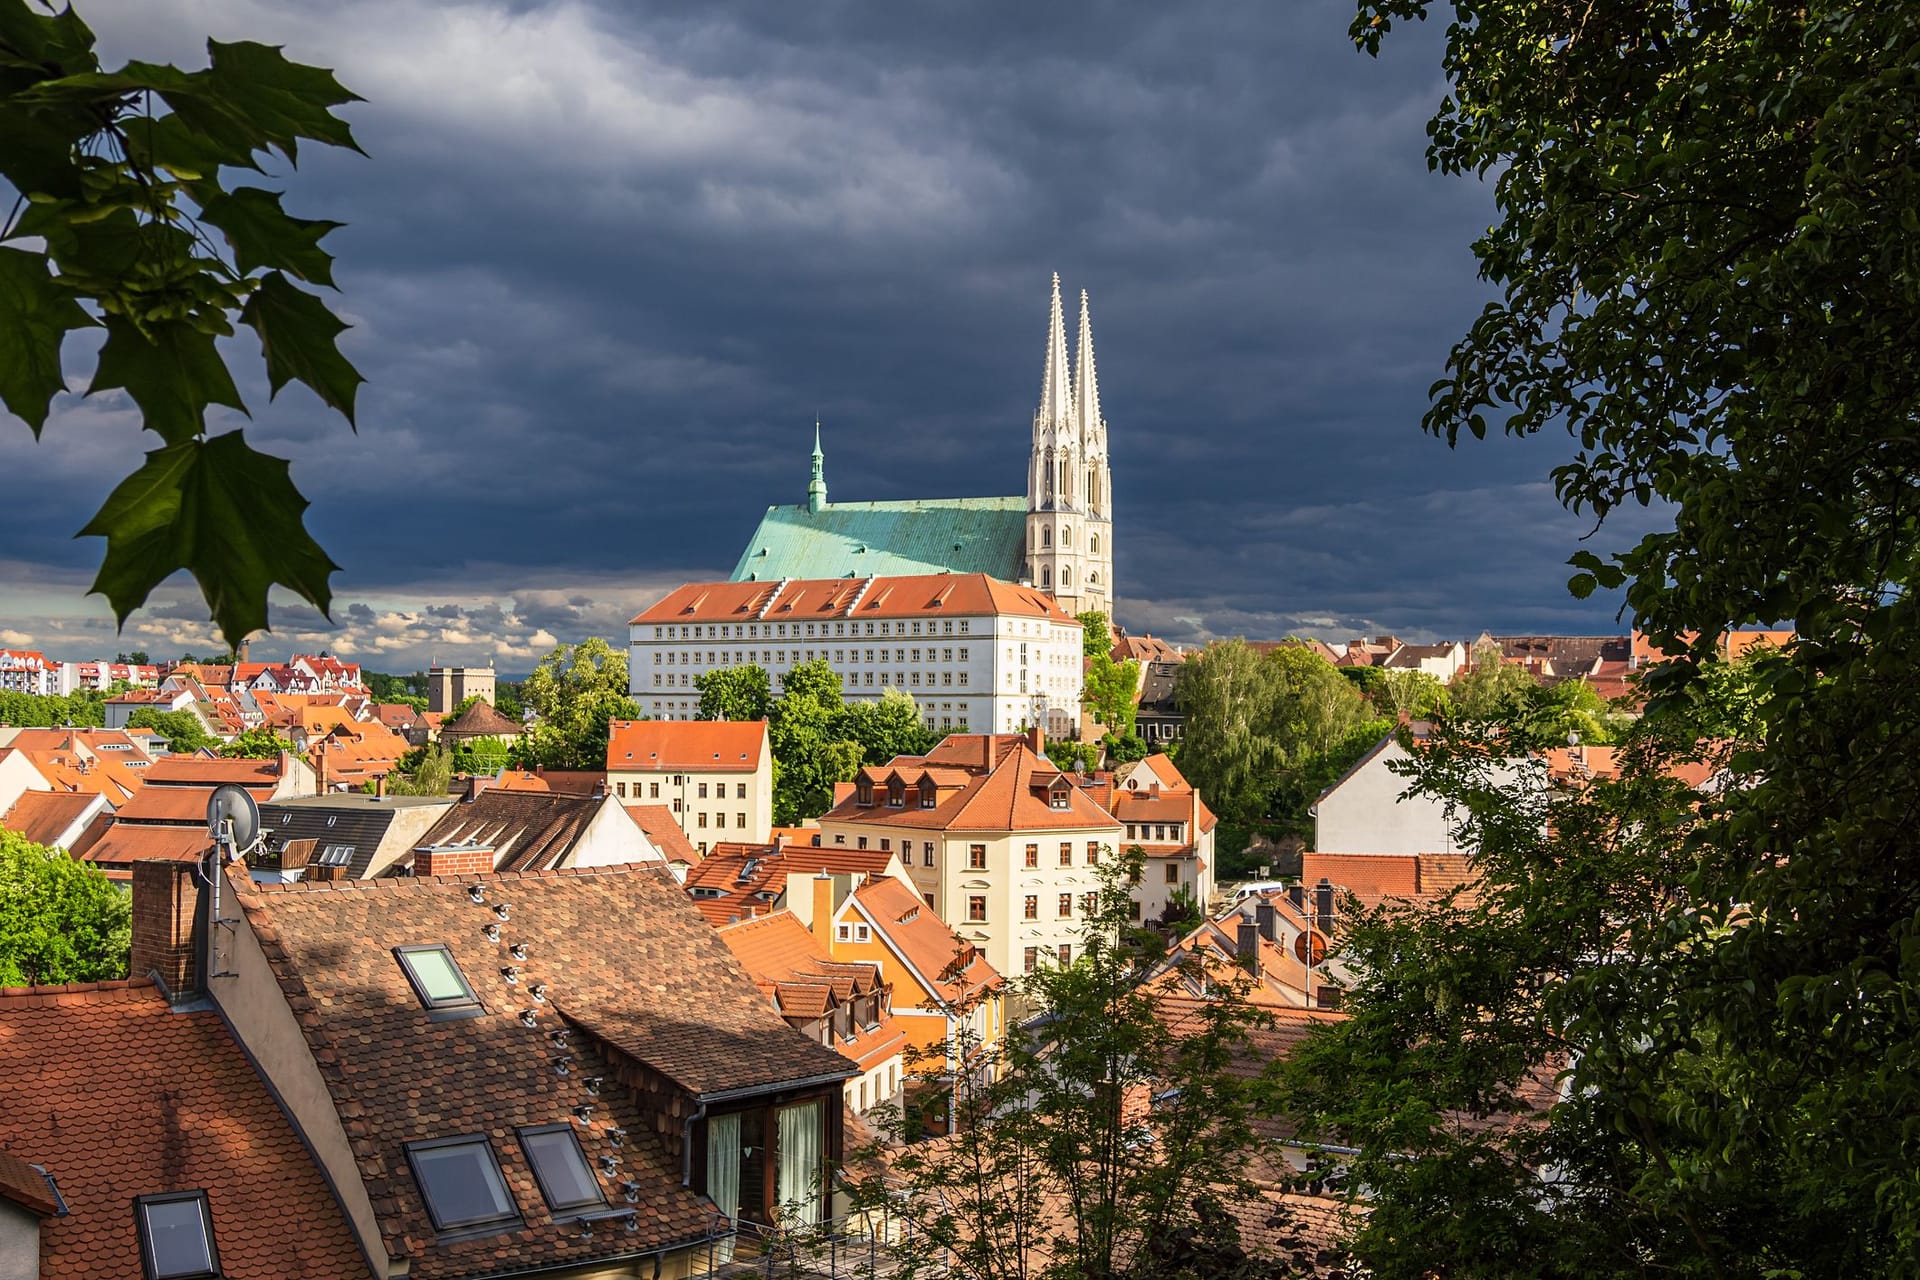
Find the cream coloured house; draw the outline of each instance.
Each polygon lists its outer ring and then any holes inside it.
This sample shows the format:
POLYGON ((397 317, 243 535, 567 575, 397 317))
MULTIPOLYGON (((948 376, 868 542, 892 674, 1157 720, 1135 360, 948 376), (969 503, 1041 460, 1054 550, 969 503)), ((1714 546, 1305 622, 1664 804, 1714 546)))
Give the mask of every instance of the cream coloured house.
POLYGON ((718 842, 768 843, 772 824, 772 760, 766 721, 692 721, 646 720, 611 722, 607 755, 607 786, 616 798, 625 802, 664 806, 673 814, 682 831, 703 855, 718 842))
POLYGON ((1069 963, 1079 955, 1081 923, 1098 883, 1100 861, 1118 856, 1125 827, 1090 794, 1089 779, 1061 771, 1043 754, 1038 732, 1031 735, 951 735, 925 757, 901 757, 883 766, 863 768, 820 821, 823 844, 898 852, 922 900, 964 940, 975 945, 995 970, 1010 976, 1032 971, 1043 963, 1069 963))

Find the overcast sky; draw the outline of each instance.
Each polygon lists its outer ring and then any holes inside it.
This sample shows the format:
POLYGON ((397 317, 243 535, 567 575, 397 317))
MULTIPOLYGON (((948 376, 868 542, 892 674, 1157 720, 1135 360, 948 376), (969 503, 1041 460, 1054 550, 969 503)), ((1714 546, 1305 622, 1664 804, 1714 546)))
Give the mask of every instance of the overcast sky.
MULTIPOLYGON (((335 70, 366 102, 344 109, 369 157, 315 152, 281 181, 291 213, 348 222, 332 236, 347 351, 366 375, 357 436, 298 386, 268 406, 256 348, 234 343, 256 445, 291 456, 315 534, 339 563, 332 627, 303 605, 281 604, 259 653, 327 647, 384 669, 487 659, 521 671, 556 641, 623 636, 627 617, 683 580, 725 577, 767 504, 803 500, 816 413, 836 500, 1020 493, 1039 388, 1050 272, 1090 294, 1112 455, 1119 620, 1179 640, 1394 630, 1411 638, 1507 631, 1613 632, 1617 600, 1571 601, 1564 562, 1587 527, 1558 510, 1546 477, 1565 439, 1444 446, 1418 430, 1426 389, 1485 297, 1468 246, 1493 213, 1489 187, 1428 174, 1423 125, 1442 95, 1438 29, 1397 33, 1377 62, 1352 51, 1340 0, 1181 6, 1007 3, 432 3, 427 0, 76 0, 112 64, 129 57, 204 65, 203 37, 258 39, 335 70)), ((42 442, 0 413, 0 644, 35 644, 62 658, 211 645, 204 607, 188 579, 168 585, 117 639, 104 600, 83 595, 104 544, 70 537, 153 440, 119 392, 61 402, 42 442)), ((79 391, 93 362, 76 344, 68 368, 79 391)))

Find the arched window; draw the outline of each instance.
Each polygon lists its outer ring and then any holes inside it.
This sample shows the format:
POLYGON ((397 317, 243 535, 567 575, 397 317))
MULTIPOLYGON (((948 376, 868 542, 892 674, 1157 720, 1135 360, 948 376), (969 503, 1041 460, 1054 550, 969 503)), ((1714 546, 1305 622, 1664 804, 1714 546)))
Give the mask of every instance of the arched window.
POLYGON ((1090 585, 1098 585, 1099 581, 1098 572, 1093 570, 1089 575, 1089 581, 1090 585))
POLYGON ((1041 585, 1044 587, 1051 587, 1052 583, 1051 578, 1051 571, 1050 567, 1043 567, 1041 585))
POLYGON ((1062 588, 1071 584, 1071 571, 1070 566, 1063 566, 1061 571, 1060 580, 1062 588))
POLYGON ((1087 474, 1088 482, 1086 493, 1087 493, 1089 507, 1097 509, 1100 505, 1100 491, 1096 469, 1090 468, 1087 474))
POLYGON ((1094 554, 1098 554, 1100 550, 1100 541, 1098 533, 1096 532, 1090 535, 1090 552, 1094 554))
POLYGON ((1061 533, 1061 545, 1063 549, 1070 549, 1071 545, 1071 530, 1069 526, 1063 526, 1061 533))
POLYGON ((1051 529, 1043 527, 1041 545, 1044 547, 1051 547, 1052 541, 1051 529))

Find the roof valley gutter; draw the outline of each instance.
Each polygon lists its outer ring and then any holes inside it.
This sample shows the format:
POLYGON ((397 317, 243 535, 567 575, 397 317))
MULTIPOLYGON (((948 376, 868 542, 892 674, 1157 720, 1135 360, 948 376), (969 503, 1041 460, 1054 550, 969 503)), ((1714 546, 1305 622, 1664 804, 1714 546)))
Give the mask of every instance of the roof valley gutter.
POLYGON ((710 1104, 832 1083, 837 1083, 861 1074, 858 1069, 849 1064, 845 1070, 796 1079, 771 1082, 761 1085, 712 1092, 697 1095, 701 1109, 710 1104))

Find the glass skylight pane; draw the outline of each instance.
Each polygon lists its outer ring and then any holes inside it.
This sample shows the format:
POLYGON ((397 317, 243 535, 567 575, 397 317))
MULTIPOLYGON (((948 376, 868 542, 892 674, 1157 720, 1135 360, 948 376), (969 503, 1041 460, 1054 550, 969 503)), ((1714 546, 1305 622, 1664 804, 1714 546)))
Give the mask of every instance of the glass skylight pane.
POLYGON ((605 1203, 601 1189, 570 1127, 523 1131, 521 1137, 543 1193, 554 1210, 567 1210, 605 1203))
POLYGON ((473 1002, 476 998, 457 965, 445 948, 436 946, 401 950, 398 954, 424 1001, 431 1006, 473 1002))
POLYGON ((415 1174, 436 1225, 442 1229, 473 1225, 517 1216, 516 1208, 489 1145, 482 1138, 433 1146, 409 1148, 415 1174))
POLYGON ((208 1226, 201 1199, 196 1198, 144 1203, 142 1207, 148 1247, 156 1280, 210 1275, 214 1270, 208 1226))

